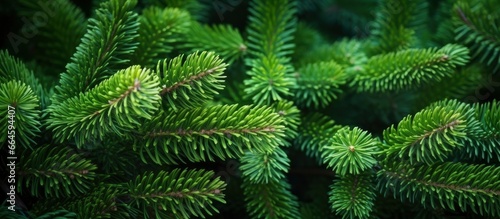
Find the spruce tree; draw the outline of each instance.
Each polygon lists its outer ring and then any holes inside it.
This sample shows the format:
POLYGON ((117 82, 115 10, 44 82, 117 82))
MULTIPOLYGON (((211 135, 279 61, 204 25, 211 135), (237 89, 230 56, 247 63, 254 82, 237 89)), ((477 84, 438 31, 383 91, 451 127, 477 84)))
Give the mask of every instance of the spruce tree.
POLYGON ((9 0, 0 4, 2 18, 16 21, 2 26, 4 39, 0 49, 0 114, 1 188, 6 197, 0 209, 0 218, 42 219, 57 218, 251 218, 282 219, 303 218, 500 218, 500 103, 497 99, 500 82, 500 2, 496 0, 211 0, 101 0, 85 1, 53 0, 47 1, 9 0))

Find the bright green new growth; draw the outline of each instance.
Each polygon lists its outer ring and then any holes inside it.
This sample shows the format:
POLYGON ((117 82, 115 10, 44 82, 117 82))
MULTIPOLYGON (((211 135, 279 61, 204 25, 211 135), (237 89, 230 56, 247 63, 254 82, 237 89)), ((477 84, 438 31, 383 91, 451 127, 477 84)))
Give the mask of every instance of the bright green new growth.
MULTIPOLYGON (((0 14, 17 13, 22 21, 32 17, 38 32, 32 37, 26 36, 23 26, 19 33, 30 42, 18 41, 20 52, 0 50, 0 132, 2 154, 8 154, 15 140, 16 172, 16 212, 11 212, 6 201, 0 209, 0 218, 50 219, 127 218, 304 218, 397 218, 500 217, 500 102, 492 99, 498 98, 498 71, 500 60, 498 33, 499 3, 494 0, 451 1, 369 0, 285 0, 217 1, 195 0, 92 0, 90 11, 67 0, 50 0, 46 26, 40 24, 40 1, 19 0, 15 8, 1 3, 0 14), (11 122, 9 106, 15 107, 15 119, 11 122), (16 132, 15 138, 7 132, 14 124, 16 132), (380 5, 374 12, 371 6, 380 5)), ((1 165, 5 177, 10 172, 9 166, 1 165)), ((18 22, 6 27, 15 29, 18 22)))
POLYGON ((297 86, 292 90, 295 94, 294 98, 297 104, 307 107, 313 107, 315 108, 324 107, 330 104, 333 100, 337 98, 337 94, 341 93, 340 86, 346 83, 348 77, 341 66, 334 62, 330 61, 331 62, 322 62, 310 64, 298 69, 296 73, 297 81, 297 86))
POLYGON ((17 139, 17 144, 24 148, 32 148, 32 144, 36 142, 34 138, 38 136, 40 132, 39 128, 41 125, 39 121, 40 119, 39 100, 30 87, 23 83, 18 81, 8 81, 10 82, 0 84, 0 107, 2 107, 0 111, 1 120, 0 129, 1 133, 0 138, 0 142, 13 142, 14 147, 17 139), (14 135, 8 133, 15 133, 14 135))
POLYGON ((137 4, 137 0, 112 0, 103 4, 96 12, 96 17, 88 20, 87 32, 83 37, 75 52, 66 68, 66 72, 61 74, 60 85, 56 86, 56 93, 52 99, 56 105, 69 98, 75 96, 92 88, 105 79, 120 69, 128 66, 129 62, 129 57, 137 47, 136 39, 138 35, 137 31, 139 26, 137 13, 130 11, 137 4))
POLYGON ((380 142, 376 139, 372 138, 370 134, 358 128, 351 129, 347 127, 344 127, 336 132, 321 150, 323 162, 327 164, 329 168, 333 168, 336 173, 342 176, 349 174, 359 174, 364 171, 373 167, 377 162, 374 156, 380 148, 380 142))
POLYGON ((220 58, 212 52, 197 52, 189 55, 184 59, 183 55, 177 57, 167 62, 167 60, 159 61, 155 71, 160 78, 162 88, 160 92, 164 105, 166 109, 172 109, 175 111, 181 108, 185 108, 196 107, 201 105, 215 96, 218 92, 224 88, 223 82, 225 77, 223 73, 228 65, 220 58))
POLYGON ((50 117, 47 121, 48 128, 53 130, 57 139, 61 142, 74 137, 79 146, 90 139, 104 139, 106 134, 113 133, 120 135, 124 135, 125 131, 133 129, 141 124, 141 119, 151 119, 158 108, 160 99, 159 80, 157 76, 152 74, 150 70, 142 69, 138 66, 133 66, 118 72, 91 90, 86 93, 82 93, 78 96, 70 98, 54 106, 49 107, 50 117))
POLYGON ((449 44, 439 49, 435 48, 425 49, 409 49, 398 52, 383 54, 371 57, 356 75, 351 85, 357 87, 357 91, 368 91, 372 92, 389 91, 396 91, 413 88, 439 81, 453 74, 456 67, 465 65, 469 60, 468 50, 465 46, 449 44))

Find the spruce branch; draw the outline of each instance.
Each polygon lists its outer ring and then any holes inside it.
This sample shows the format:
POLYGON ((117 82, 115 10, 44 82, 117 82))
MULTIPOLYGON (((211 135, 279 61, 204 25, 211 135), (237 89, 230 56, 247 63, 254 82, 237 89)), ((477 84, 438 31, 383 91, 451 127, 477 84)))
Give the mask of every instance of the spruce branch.
POLYGON ((109 0, 111 1, 102 3, 100 8, 96 12, 96 17, 88 20, 87 30, 71 59, 71 62, 66 67, 66 72, 61 74, 60 85, 56 86, 56 92, 52 99, 56 105, 69 98, 77 96, 81 93, 89 90, 110 76, 118 70, 129 65, 129 57, 137 47, 137 43, 133 41, 139 36, 137 32, 139 24, 137 13, 131 11, 137 3, 137 0, 109 0))
POLYGON ((252 99, 255 104, 266 104, 268 105, 276 101, 280 101, 286 99, 284 97, 293 95, 291 88, 295 86, 296 82, 294 79, 287 74, 287 66, 282 64, 282 63, 275 55, 265 56, 259 59, 250 60, 251 70, 246 72, 250 77, 250 79, 243 80, 246 87, 244 90, 248 98, 252 99))
POLYGON ((181 35, 186 33, 191 25, 190 14, 186 11, 176 8, 170 8, 148 7, 142 11, 142 13, 139 18, 139 36, 137 40, 139 43, 133 55, 133 59, 132 63, 140 65, 144 67, 153 67, 159 60, 164 58, 172 52, 175 43, 179 41, 178 39, 181 35))
POLYGON ((19 166, 19 179, 18 184, 19 192, 23 193, 22 188, 28 188, 31 195, 38 197, 42 196, 47 197, 65 197, 77 194, 84 194, 90 190, 96 176, 95 171, 97 167, 89 161, 83 158, 67 147, 56 145, 43 145, 31 151, 23 153, 21 162, 19 166), (41 190, 44 193, 40 194, 41 190))
POLYGON ((270 219, 289 218, 291 219, 300 218, 299 206, 297 197, 290 192, 291 186, 286 180, 276 181, 271 181, 266 184, 255 184, 244 177, 242 188, 244 192, 245 200, 247 202, 246 207, 247 211, 252 219, 261 218, 270 219))
POLYGON ((453 9, 453 21, 455 25, 455 40, 462 42, 471 49, 472 58, 479 59, 480 62, 493 67, 495 72, 500 68, 500 31, 497 27, 500 22, 500 12, 496 9, 498 6, 496 1, 492 0, 479 1, 477 0, 467 1, 462 0, 455 2, 453 9))
POLYGON ((363 173, 361 174, 348 174, 337 179, 330 187, 329 197, 329 201, 331 205, 331 209, 344 218, 369 218, 373 210, 376 195, 375 191, 375 187, 373 183, 373 176, 369 173, 363 173))
MULTIPOLYGON (((145 212, 154 212, 155 218, 165 218, 160 216, 166 213, 176 218, 190 218, 191 216, 205 218, 209 215, 211 216, 215 213, 220 212, 214 207, 214 202, 225 203, 223 191, 225 190, 226 184, 218 178, 214 178, 214 172, 203 170, 185 170, 175 169, 169 172, 163 171, 156 173, 147 172, 126 184, 127 189, 133 206, 145 212)), ((144 218, 149 218, 145 214, 144 218)))
POLYGON ((119 71, 109 78, 103 81, 97 86, 86 93, 82 93, 78 96, 70 98, 57 105, 50 106, 48 110, 50 117, 47 121, 48 128, 54 130, 54 137, 61 142, 71 138, 75 138, 78 145, 82 145, 86 140, 94 138, 102 140, 106 134, 112 132, 119 136, 123 136, 125 131, 130 130, 141 124, 141 119, 151 119, 154 113, 158 110, 160 98, 159 93, 159 78, 147 69, 142 69, 138 66, 133 66, 119 71))
POLYGON ((180 110, 174 113, 162 111, 151 120, 145 122, 139 129, 135 138, 134 149, 140 153, 142 161, 147 162, 146 157, 159 164, 175 164, 179 161, 185 163, 186 159, 192 162, 207 161, 213 161, 217 158, 223 159, 241 157, 246 149, 263 152, 268 151, 284 143, 284 134, 283 119, 269 107, 259 107, 231 105, 221 105, 180 110))
POLYGON ((299 126, 297 138, 295 138, 294 145, 299 149, 304 152, 305 152, 306 156, 316 159, 318 163, 322 163, 321 153, 322 149, 327 143, 330 139, 342 126, 336 124, 334 120, 322 114, 318 113, 312 113, 302 117, 301 122, 302 124, 299 126))
POLYGON ((428 2, 424 0, 407 1, 405 0, 385 0, 380 3, 379 13, 377 15, 375 29, 371 32, 379 44, 376 47, 372 49, 372 53, 378 54, 381 53, 393 52, 406 49, 415 41, 414 35, 416 30, 419 30, 427 17, 425 13, 428 9, 428 2))
POLYGON ((386 144, 384 152, 386 159, 406 160, 411 164, 422 163, 431 164, 435 162, 444 161, 456 151, 463 149, 463 144, 467 139, 481 134, 480 125, 475 117, 473 108, 463 103, 453 100, 444 100, 431 105, 412 116, 408 116, 402 119, 396 127, 392 126, 383 132, 384 140, 386 144))
POLYGON ((295 27, 297 20, 295 17, 297 3, 293 0, 278 0, 274 1, 256 0, 250 1, 249 16, 249 24, 247 28, 249 53, 255 57, 274 55, 281 59, 292 54, 294 46, 293 41, 293 35, 295 31, 295 27))
POLYGON ((376 92, 385 91, 397 91, 419 87, 423 85, 441 81, 444 77, 450 77, 454 72, 455 67, 466 65, 469 60, 468 48, 455 44, 449 44, 439 49, 435 48, 421 49, 409 49, 391 53, 378 55, 371 57, 361 70, 357 72, 350 86, 355 86, 359 92, 364 91, 376 92))
POLYGON ((212 52, 196 52, 189 55, 185 59, 183 54, 169 61, 165 60, 159 62, 156 68, 156 72, 160 78, 162 86, 160 93, 162 97, 165 108, 176 111, 180 109, 196 107, 201 105, 215 96, 218 92, 224 88, 223 82, 225 77, 223 73, 228 65, 214 53, 212 52))
POLYGON ((247 151, 240 159, 241 164, 240 168, 244 177, 253 183, 261 184, 265 184, 271 181, 278 181, 282 180, 290 167, 290 160, 287 155, 285 151, 279 147, 278 147, 273 150, 269 152, 263 152, 247 151))
POLYGON ((295 102, 299 105, 307 107, 321 108, 325 107, 337 98, 337 94, 341 93, 342 91, 339 87, 347 82, 348 76, 340 65, 332 61, 328 62, 322 62, 305 65, 304 67, 298 69, 296 73, 297 83, 293 90, 295 102))
POLYGON ((247 51, 247 46, 238 30, 228 25, 216 25, 210 26, 197 23, 194 23, 190 26, 189 31, 186 35, 186 42, 184 46, 192 51, 201 50, 212 51, 219 55, 230 64, 245 55, 247 51))
POLYGON ((393 194, 395 198, 398 197, 402 200, 408 200, 414 203, 417 202, 425 206, 429 206, 434 209, 441 207, 446 209, 463 211, 470 210, 481 215, 496 217, 500 216, 500 167, 472 164, 454 163, 450 162, 438 163, 429 166, 425 165, 415 166, 404 163, 391 161, 383 164, 383 168, 378 174, 378 189, 384 194, 393 194))
POLYGON ((358 128, 352 128, 344 127, 337 131, 321 150, 323 162, 327 164, 329 168, 333 168, 336 173, 342 176, 349 174, 358 174, 373 167, 377 162, 374 156, 376 155, 380 147, 380 142, 376 139, 372 138, 370 134, 358 128))
MULTIPOLYGON (((69 62, 72 55, 74 54, 79 43, 86 30, 86 20, 83 11, 68 0, 54 0, 46 2, 50 9, 50 13, 46 14, 46 22, 42 25, 38 25, 37 31, 39 32, 34 39, 36 42, 36 59, 57 69, 53 72, 58 73, 64 70, 65 65, 69 62)), ((20 16, 29 17, 37 16, 40 11, 41 3, 37 1, 27 0, 21 0, 16 2, 20 5, 18 12, 20 16)))
POLYGON ((6 83, 13 80, 22 82, 28 86, 36 95, 40 102, 40 108, 43 109, 48 105, 48 94, 42 86, 38 79, 35 76, 32 70, 30 70, 20 59, 16 58, 11 55, 5 50, 0 50, 0 83, 6 83))
MULTIPOLYGON (((19 144, 24 149, 32 148, 32 144, 36 144, 34 138, 39 136, 41 124, 40 120, 39 100, 33 91, 25 84, 19 81, 12 81, 0 84, 0 132, 0 142, 4 143, 8 141, 10 146, 18 147, 19 144)), ((1 144, 0 147, 1 148, 6 144, 1 144)))

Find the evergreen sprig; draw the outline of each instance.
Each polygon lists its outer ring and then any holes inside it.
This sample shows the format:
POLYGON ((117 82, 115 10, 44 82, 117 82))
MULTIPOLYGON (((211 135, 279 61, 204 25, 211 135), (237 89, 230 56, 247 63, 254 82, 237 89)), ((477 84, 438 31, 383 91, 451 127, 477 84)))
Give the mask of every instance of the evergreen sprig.
POLYGON ((285 178, 285 174, 287 173, 290 166, 290 160, 285 152, 282 148, 278 147, 273 150, 269 152, 255 152, 247 151, 240 159, 241 164, 240 168, 244 177, 253 183, 267 184, 271 181, 279 181, 285 178))
POLYGON ((475 0, 469 1, 461 0, 456 2, 453 8, 453 12, 455 27, 455 40, 456 40, 470 47, 473 58, 478 58, 481 62, 493 67, 495 72, 500 68, 500 29, 497 28, 500 21, 500 13, 497 9, 497 2, 494 0, 489 0, 481 1, 475 0))
POLYGON ((297 197, 293 195, 290 191, 291 186, 288 182, 283 180, 279 181, 271 181, 266 184, 255 184, 247 179, 243 182, 242 186, 247 203, 246 206, 247 211, 253 219, 259 218, 270 219, 288 218, 291 219, 300 218, 300 215, 297 197))
POLYGON ((333 101, 342 90, 339 87, 347 82, 348 77, 341 66, 331 60, 330 62, 322 62, 310 64, 298 69, 296 73, 297 81, 297 85, 293 90, 295 102, 299 105, 307 107, 312 107, 316 108, 325 107, 333 101))
POLYGON ((189 55, 184 59, 184 55, 181 55, 171 60, 167 61, 167 59, 160 61, 156 67, 156 72, 160 77, 162 88, 160 92, 166 109, 172 109, 175 111, 181 108, 190 108, 199 106, 207 101, 212 99, 218 92, 224 88, 223 82, 225 77, 223 73, 228 65, 213 52, 205 52, 196 52, 189 55))
POLYGON ((295 86, 296 82, 293 78, 287 76, 287 66, 283 64, 275 55, 271 55, 269 56, 264 56, 259 59, 250 60, 251 70, 246 73, 252 78, 244 80, 245 87, 245 92, 248 98, 250 98, 257 104, 266 104, 268 105, 276 101, 284 100, 286 96, 292 96, 291 88, 295 86))
POLYGON ((132 129, 141 124, 141 119, 151 119, 153 115, 159 108, 160 98, 159 78, 147 69, 142 69, 138 66, 133 66, 119 71, 109 78, 101 82, 98 86, 87 92, 68 99, 56 105, 51 105, 47 111, 51 114, 47 122, 48 127, 54 131, 54 137, 61 142, 74 137, 78 145, 82 145, 86 141, 90 139, 103 139, 107 133, 113 132, 118 135, 123 135, 128 130, 132 129))
POLYGON ((142 160, 147 162, 146 156, 156 163, 176 164, 187 160, 192 162, 213 161, 217 158, 223 159, 240 157, 244 153, 244 149, 248 149, 263 152, 269 151, 278 146, 284 144, 284 131, 283 120, 272 108, 265 106, 258 107, 231 105, 219 105, 217 106, 201 107, 189 109, 183 109, 173 113, 162 111, 152 119, 142 124, 135 139, 134 149, 140 152, 142 160))
POLYGON ((192 51, 201 50, 212 51, 221 56, 229 65, 245 55, 247 51, 247 47, 239 31, 231 26, 227 25, 215 25, 211 26, 197 23, 194 23, 190 26, 189 31, 186 35, 186 42, 183 46, 188 48, 192 51))
POLYGON ((137 13, 131 11, 137 5, 137 0, 110 0, 110 1, 102 3, 100 8, 96 12, 96 17, 88 20, 87 32, 82 39, 71 59, 71 62, 66 67, 66 72, 61 74, 60 83, 56 88, 56 92, 52 99, 57 104, 88 90, 92 88, 118 70, 126 67, 129 63, 129 57, 137 47, 137 43, 134 41, 138 36, 138 29, 139 25, 137 13))
POLYGON ((326 144, 326 145, 322 147, 321 152, 323 163, 327 164, 329 168, 333 168, 336 173, 342 176, 349 174, 359 174, 373 167, 377 162, 375 156, 379 150, 380 146, 380 142, 376 139, 372 137, 369 133, 358 128, 354 128, 344 127, 337 131, 326 144))
POLYGON ((422 163, 431 164, 435 162, 444 161, 455 151, 463 148, 462 142, 472 134, 474 129, 477 129, 478 124, 473 119, 474 113, 473 109, 465 104, 454 101, 455 107, 452 106, 452 102, 448 101, 449 104, 440 104, 436 103, 417 113, 413 116, 408 116, 404 118, 397 124, 397 129, 394 125, 385 130, 383 134, 386 145, 384 152, 386 159, 405 160, 411 164, 422 163))
POLYGON ((6 83, 13 80, 19 81, 27 85, 36 95, 40 102, 40 108, 43 109, 48 105, 48 94, 42 86, 38 79, 35 75, 33 71, 28 68, 20 59, 16 58, 11 55, 5 50, 0 50, 0 83, 6 83))
POLYGON ((153 67, 159 60, 164 58, 171 53, 174 48, 174 43, 178 42, 179 37, 187 32, 189 27, 191 26, 191 18, 189 12, 176 8, 170 8, 148 7, 142 11, 142 13, 139 18, 139 36, 137 40, 139 43, 133 55, 133 59, 132 63, 140 65, 144 67, 153 67))
POLYGON ((373 183, 373 176, 369 173, 364 173, 362 174, 348 174, 334 181, 330 188, 329 197, 329 203, 331 204, 331 208, 337 215, 341 215, 344 218, 369 218, 373 210, 376 195, 375 190, 375 186, 373 183))
POLYGON ((225 190, 226 184, 218 178, 214 178, 214 172, 203 170, 185 170, 175 169, 168 172, 164 171, 160 171, 156 173, 147 172, 126 184, 129 196, 132 200, 132 205, 144 212, 144 218, 186 218, 195 217, 206 218, 208 214, 211 216, 215 213, 220 212, 214 207, 214 202, 225 203, 223 191, 225 190))
POLYGON ((481 215, 496 217, 500 216, 500 167, 473 164, 455 163, 450 162, 438 163, 429 166, 425 165, 416 166, 396 161, 392 161, 383 164, 383 168, 378 174, 378 188, 384 195, 391 194, 403 200, 408 200, 414 203, 419 203, 427 207, 466 211, 470 210, 481 215))
MULTIPOLYGON (((13 81, 0 84, 0 132, 0 142, 9 142, 10 147, 18 147, 19 144, 23 149, 31 148, 35 143, 35 137, 39 136, 41 127, 40 118, 39 100, 29 86, 19 81, 13 81)), ((3 143, 0 147, 1 149, 4 145, 3 143)))
POLYGON ((444 77, 449 77, 454 73, 454 69, 458 67, 467 64, 469 60, 469 52, 467 48, 461 45, 455 44, 448 44, 439 49, 435 48, 421 49, 410 49, 374 56, 370 58, 360 71, 358 71, 351 85, 357 87, 357 91, 368 91, 372 92, 387 91, 395 91, 414 88, 417 88, 422 85, 441 81, 444 77))
POLYGON ((19 192, 23 193, 23 188, 28 188, 30 194, 36 197, 44 196, 45 197, 64 197, 77 194, 83 194, 89 191, 92 187, 93 181, 96 177, 95 171, 98 167, 76 153, 68 147, 57 145, 43 145, 31 151, 25 151, 22 156, 23 158, 19 166, 19 179, 18 184, 19 192))

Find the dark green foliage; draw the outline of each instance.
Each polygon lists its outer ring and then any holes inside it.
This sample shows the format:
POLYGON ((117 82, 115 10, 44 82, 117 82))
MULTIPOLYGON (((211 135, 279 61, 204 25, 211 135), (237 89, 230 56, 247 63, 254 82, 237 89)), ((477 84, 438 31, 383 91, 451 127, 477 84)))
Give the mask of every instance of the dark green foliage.
POLYGON ((150 7, 143 10, 139 20, 139 39, 138 37, 139 44, 134 54, 132 63, 147 67, 152 67, 156 64, 160 57, 165 57, 172 52, 174 45, 178 40, 181 35, 185 34, 190 26, 190 16, 188 12, 177 8, 168 8, 150 7))
POLYGON ((231 105, 223 105, 180 110, 174 114, 169 112, 161 112, 156 116, 142 125, 139 129, 134 146, 141 154, 143 161, 147 156, 156 163, 176 164, 178 160, 184 162, 214 161, 215 157, 222 159, 235 158, 243 155, 243 149, 250 149, 262 152, 268 151, 284 143, 283 136, 283 120, 268 106, 258 107, 231 105))
MULTIPOLYGON (((176 169, 169 172, 161 171, 158 173, 145 173, 127 184, 127 189, 133 202, 133 205, 140 209, 145 213, 152 212, 148 217, 161 218, 187 218, 191 216, 206 218, 207 215, 212 215, 219 212, 214 206, 213 202, 220 202, 225 203, 224 198, 225 183, 218 178, 213 179, 214 173, 210 171, 200 170, 191 170, 189 171, 176 169)), ((149 215, 144 215, 145 219, 149 215)))
POLYGON ((335 181, 332 185, 329 193, 331 206, 333 211, 342 216, 342 218, 369 218, 369 217, 374 205, 375 195, 375 188, 372 182, 373 178, 371 174, 364 173, 359 175, 348 174, 335 181))
POLYGON ((297 81, 297 86, 293 90, 295 94, 295 101, 299 106, 312 107, 316 108, 320 107, 324 107, 331 103, 335 99, 337 98, 337 94, 341 92, 340 86, 346 83, 347 75, 342 67, 333 61, 328 62, 322 62, 310 64, 298 69, 296 73, 297 81))
POLYGON ((314 113, 307 116, 303 117, 301 126, 299 128, 298 132, 299 134, 294 143, 301 151, 304 151, 307 156, 314 158, 321 162, 322 161, 320 152, 330 139, 342 126, 338 125, 332 120, 326 116, 318 113, 314 113))
POLYGON ((453 13, 456 28, 455 31, 455 39, 470 47, 472 56, 474 58, 478 58, 480 62, 493 67, 496 71, 500 66, 500 31, 497 27, 500 22, 500 12, 498 9, 497 1, 493 0, 477 1, 479 0, 458 0, 453 7, 453 13))
POLYGON ((63 71, 65 66, 69 61, 86 30, 86 20, 81 9, 77 7, 69 0, 56 0, 48 2, 49 9, 46 14, 40 16, 42 3, 36 1, 26 0, 18 0, 19 10, 17 11, 21 16, 30 17, 45 16, 47 20, 40 19, 41 24, 34 24, 40 28, 35 31, 40 32, 35 37, 37 51, 36 56, 37 60, 54 68, 54 74, 58 74, 63 71))
POLYGON ((392 193, 396 197, 403 199, 407 199, 412 202, 418 202, 423 205, 434 208, 440 207, 455 210, 459 210, 463 211, 470 210, 481 215, 489 215, 497 218, 500 214, 500 202, 499 198, 500 182, 500 168, 496 166, 475 165, 449 162, 445 163, 436 163, 432 165, 412 166, 402 162, 390 162, 384 164, 384 169, 378 173, 379 179, 378 188, 384 193, 392 193))
POLYGON ((187 38, 184 46, 188 48, 194 52, 198 50, 214 51, 230 64, 243 56, 247 52, 247 47, 239 31, 228 25, 217 25, 211 26, 194 23, 190 26, 188 34, 186 34, 187 38))
POLYGON ((4 191, 16 192, 1 203, 0 218, 44 219, 53 218, 89 219, 94 218, 140 219, 157 218, 246 218, 250 219, 337 218, 500 218, 500 104, 498 100, 500 50, 498 25, 500 2, 495 0, 248 0, 140 0, 44 1, 10 0, 0 4, 4 39, 0 53, 0 172, 4 180, 0 185, 4 191))
POLYGON ((247 207, 247 211, 251 217, 258 218, 272 219, 277 218, 288 218, 292 219, 296 218, 300 218, 300 214, 298 208, 297 198, 289 191, 290 187, 289 183, 285 181, 272 181, 266 184, 255 184, 247 180, 243 182, 242 186, 244 191, 246 201, 248 202, 247 207))
POLYGON ((73 194, 82 194, 89 191, 96 176, 95 171, 97 167, 89 161, 74 152, 68 147, 56 145, 44 145, 34 150, 30 153, 23 154, 24 159, 20 166, 21 171, 18 186, 22 189, 22 182, 30 189, 29 191, 33 196, 56 197, 67 196, 73 194), (42 194, 40 194, 40 188, 45 188, 42 194))

